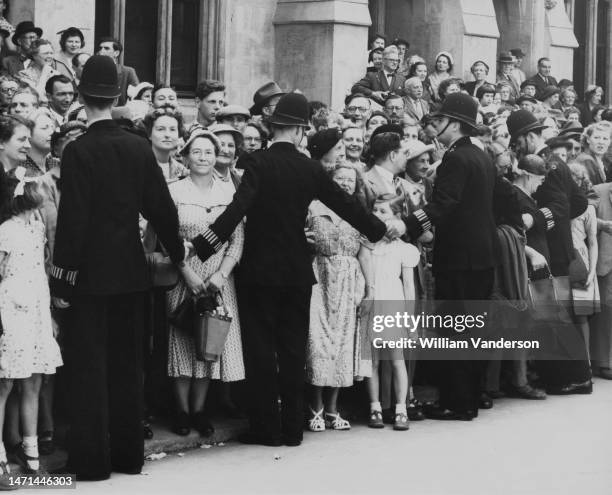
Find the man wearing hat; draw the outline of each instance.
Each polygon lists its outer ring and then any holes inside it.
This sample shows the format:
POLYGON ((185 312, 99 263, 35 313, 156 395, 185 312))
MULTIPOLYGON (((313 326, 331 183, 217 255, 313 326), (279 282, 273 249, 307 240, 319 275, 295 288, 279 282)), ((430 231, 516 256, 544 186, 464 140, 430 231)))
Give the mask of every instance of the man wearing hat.
MULTIPOLYGON (((487 154, 472 142, 470 138, 477 125, 478 104, 467 94, 452 94, 447 97, 439 111, 433 115, 433 125, 437 132, 437 139, 449 148, 437 169, 436 183, 430 202, 411 214, 404 222, 407 233, 412 240, 436 227, 436 240, 433 253, 433 268, 436 281, 435 294, 436 300, 457 301, 453 310, 465 312, 460 300, 488 300, 492 291, 495 264, 496 227, 493 212, 494 195, 503 193, 495 168, 487 154)), ((433 419, 452 420, 470 420, 477 416, 480 396, 480 382, 483 372, 482 361, 435 361, 439 388, 439 404, 425 409, 425 415, 433 419)), ((464 338, 464 336, 450 329, 448 338, 464 338)), ((507 206, 517 206, 516 197, 514 202, 509 202, 507 206)))
POLYGON ((32 21, 23 21, 18 24, 12 37, 12 42, 17 48, 17 54, 4 57, 2 64, 3 71, 12 76, 16 76, 21 71, 25 69, 29 60, 28 55, 32 42, 40 38, 43 32, 41 28, 35 26, 32 21))
POLYGON ((515 66, 515 57, 509 52, 502 52, 499 54, 498 61, 499 69, 496 82, 498 83, 507 83, 512 87, 511 99, 516 99, 520 94, 520 85, 512 74, 515 66))
POLYGON ((520 107, 518 108, 528 111, 532 113, 535 111, 537 104, 538 106, 538 101, 534 97, 527 95, 523 94, 516 100, 516 104, 520 107))
POLYGON ((536 85, 533 81, 528 79, 523 82, 520 87, 521 93, 523 95, 529 96, 535 98, 537 93, 537 89, 536 85))
POLYGON ((261 115, 261 124, 265 131, 270 135, 269 120, 273 113, 276 106, 280 99, 285 93, 276 82, 271 81, 260 87, 255 93, 253 97, 253 105, 249 108, 251 116, 257 116, 261 115))
POLYGON ((217 111, 216 119, 218 123, 232 126, 234 128, 241 133, 243 132, 250 117, 249 111, 244 107, 240 105, 228 105, 217 111))
POLYGON ((232 202, 211 226, 192 241, 196 253, 203 262, 218 251, 244 217, 248 217, 238 290, 240 316, 244 341, 246 373, 250 395, 249 406, 250 432, 239 438, 243 443, 298 446, 302 441, 304 412, 303 403, 305 355, 309 321, 311 287, 315 281, 304 231, 308 207, 315 198, 320 200, 371 240, 379 241, 387 231, 385 224, 366 211, 359 201, 344 192, 332 181, 319 162, 310 159, 296 150, 308 128, 309 106, 305 96, 295 93, 290 93, 281 97, 268 121, 274 133, 274 140, 267 150, 244 155, 239 160, 239 167, 245 170, 242 180, 232 202), (282 403, 280 412, 278 401, 280 395, 282 403))
POLYGON ((521 67, 523 60, 526 55, 521 48, 515 48, 510 50, 510 52, 515 59, 514 70, 513 68, 512 75, 517 82, 521 85, 526 79, 526 74, 522 71, 521 67))
POLYGON ((71 364, 70 398, 70 428, 66 472, 76 473, 78 480, 106 480, 112 471, 133 474, 140 473, 143 463, 143 381, 142 350, 144 303, 150 280, 139 233, 139 214, 148 220, 173 261, 180 265, 184 258, 184 245, 178 234, 178 216, 163 176, 147 141, 123 130, 111 118, 111 108, 121 93, 116 66, 110 57, 94 55, 85 65, 78 89, 89 121, 88 132, 66 146, 62 157, 61 200, 58 215, 53 262, 50 271, 50 282, 54 305, 60 308, 71 306, 73 321, 67 336, 68 357, 71 364))

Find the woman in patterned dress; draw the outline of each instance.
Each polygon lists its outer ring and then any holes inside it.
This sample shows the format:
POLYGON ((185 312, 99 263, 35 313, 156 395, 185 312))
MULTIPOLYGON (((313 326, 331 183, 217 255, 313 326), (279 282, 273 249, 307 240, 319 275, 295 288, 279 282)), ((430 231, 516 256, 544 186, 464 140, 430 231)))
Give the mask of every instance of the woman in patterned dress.
MULTIPOLYGON (((193 426, 203 435, 210 435, 214 430, 204 411, 204 405, 211 379, 220 379, 225 382, 242 380, 245 376, 239 321, 232 271, 242 255, 244 231, 241 223, 224 248, 205 262, 196 257, 190 258, 181 272, 182 277, 177 286, 168 293, 168 312, 174 311, 185 298, 209 292, 220 292, 232 318, 231 326, 225 344, 224 351, 217 362, 205 362, 196 360, 194 343, 191 337, 170 325, 168 357, 168 375, 174 379, 174 388, 177 401, 177 413, 175 431, 182 436, 188 434, 190 426, 189 412, 191 412, 193 426)), ((187 240, 194 237, 208 227, 225 209, 232 199, 219 184, 213 170, 220 147, 218 139, 211 132, 197 128, 187 140, 181 151, 190 175, 185 179, 171 184, 169 188, 178 210, 180 235, 187 240)))
MULTIPOLYGON (((357 309, 364 296, 365 283, 360 264, 368 264, 369 250, 361 246, 359 233, 320 202, 316 201, 311 204, 309 211, 309 223, 314 235, 316 256, 312 265, 319 283, 313 287, 310 312, 310 326, 307 348, 307 382, 314 386, 309 427, 310 431, 322 431, 328 428, 339 430, 349 429, 351 424, 340 416, 337 409, 337 400, 340 387, 352 386, 355 373, 354 357, 357 327, 357 309)), ((355 194, 358 174, 355 168, 348 164, 340 164, 331 172, 333 180, 349 194, 355 194)))

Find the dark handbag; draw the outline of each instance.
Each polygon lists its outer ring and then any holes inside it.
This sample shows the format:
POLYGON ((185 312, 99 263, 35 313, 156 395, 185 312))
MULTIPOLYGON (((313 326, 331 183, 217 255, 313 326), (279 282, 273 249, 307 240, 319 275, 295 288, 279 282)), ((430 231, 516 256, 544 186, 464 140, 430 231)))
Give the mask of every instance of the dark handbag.
POLYGON ((208 311, 213 311, 217 306, 215 297, 210 295, 201 297, 191 296, 187 297, 172 311, 168 317, 170 324, 174 327, 192 336, 194 335, 199 322, 200 315, 208 311))
POLYGON ((548 267, 546 267, 546 276, 541 278, 534 278, 533 275, 528 278, 528 294, 532 319, 538 322, 565 322, 568 318, 567 311, 559 297, 559 293, 563 292, 558 285, 562 282, 553 277, 548 267))
POLYGON ((569 267, 569 280, 573 288, 584 288, 586 282, 588 277, 588 270, 586 265, 582 257, 578 251, 574 247, 574 259, 570 262, 569 267))
POLYGON ((217 306, 213 309, 204 306, 196 307, 196 323, 194 331, 194 339, 196 359, 202 361, 217 362, 223 351, 226 339, 230 329, 232 319, 224 303, 220 293, 214 296, 217 306))
POLYGON ((165 288, 167 290, 171 289, 176 286, 179 280, 179 271, 169 258, 162 253, 158 252, 154 252, 146 254, 146 258, 149 269, 149 272, 152 286, 155 287, 165 288))

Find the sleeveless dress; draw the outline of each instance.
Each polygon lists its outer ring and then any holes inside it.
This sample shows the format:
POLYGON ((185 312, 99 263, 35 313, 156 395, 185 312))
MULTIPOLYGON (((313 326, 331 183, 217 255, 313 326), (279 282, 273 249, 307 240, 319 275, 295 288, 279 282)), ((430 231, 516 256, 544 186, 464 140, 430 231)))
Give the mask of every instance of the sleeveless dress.
POLYGON ((3 330, 0 340, 0 378, 24 379, 34 374, 54 374, 57 367, 63 364, 58 344, 54 338, 50 310, 50 296, 44 261, 45 227, 40 220, 33 218, 26 222, 17 217, 13 217, 0 225, 0 251, 7 254, 0 268, 0 314, 3 330))
MULTIPOLYGON (((168 352, 168 375, 172 377, 186 377, 220 379, 225 382, 244 380, 245 372, 236 294, 233 274, 230 274, 222 292, 222 297, 232 317, 231 326, 225 344, 224 351, 217 362, 205 362, 196 360, 192 337, 170 326, 168 352)), ((179 223, 179 236, 190 240, 205 230, 225 209, 232 199, 220 185, 218 179, 214 178, 211 190, 204 196, 189 177, 170 184, 169 189, 178 211, 179 223)), ((244 239, 244 228, 241 222, 221 250, 203 262, 196 256, 189 259, 186 263, 204 280, 218 270, 223 258, 227 255, 239 261, 242 254, 244 239)), ((176 287, 168 292, 168 309, 169 315, 190 294, 189 289, 181 278, 176 287)))
POLYGON ((361 246, 359 232, 317 200, 310 205, 310 224, 315 236, 315 258, 312 266, 318 281, 312 290, 310 313, 310 327, 308 336, 306 374, 308 383, 318 386, 347 387, 352 385, 355 370, 354 359, 357 325, 357 308, 363 298, 365 285, 357 255, 361 246))

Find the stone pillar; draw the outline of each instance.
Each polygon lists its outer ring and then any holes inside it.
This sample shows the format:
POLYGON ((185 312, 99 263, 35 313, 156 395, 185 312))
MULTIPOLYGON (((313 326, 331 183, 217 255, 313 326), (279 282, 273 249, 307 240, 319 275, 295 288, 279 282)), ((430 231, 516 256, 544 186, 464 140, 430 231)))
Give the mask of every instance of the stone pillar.
POLYGON ((596 80, 597 54, 597 34, 598 12, 598 0, 587 0, 587 24, 586 35, 585 58, 585 88, 591 84, 595 84, 596 80))
POLYGON ((342 109, 344 98, 348 94, 353 83, 364 75, 367 63, 368 28, 371 23, 367 0, 278 0, 274 19, 275 45, 275 78, 282 88, 300 89, 309 99, 316 99, 332 105, 336 109, 342 109))

